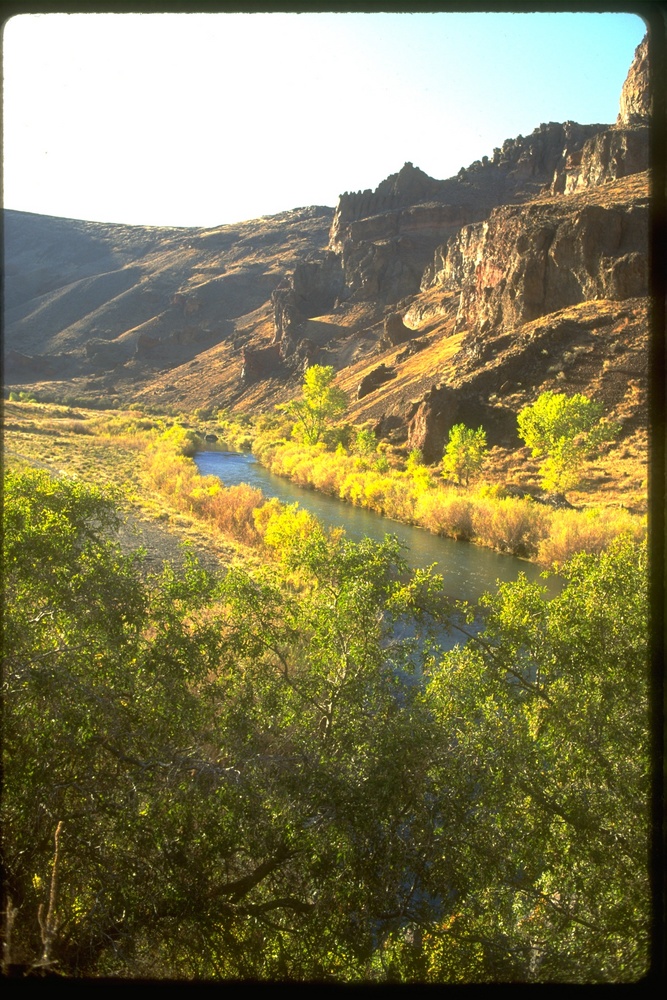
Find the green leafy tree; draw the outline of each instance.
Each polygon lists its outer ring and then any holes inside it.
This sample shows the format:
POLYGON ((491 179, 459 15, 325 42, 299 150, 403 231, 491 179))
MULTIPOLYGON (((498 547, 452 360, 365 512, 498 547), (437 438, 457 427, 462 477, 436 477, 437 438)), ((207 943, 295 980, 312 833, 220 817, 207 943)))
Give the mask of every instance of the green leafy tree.
POLYGON ((182 573, 147 577, 137 561, 122 556, 109 534, 119 523, 112 497, 104 491, 39 472, 5 477, 4 533, 5 599, 3 843, 6 893, 13 926, 7 962, 79 975, 214 976, 220 978, 362 978, 382 933, 410 912, 430 804, 417 775, 428 719, 416 704, 414 641, 399 639, 394 630, 407 612, 428 624, 447 612, 437 585, 426 572, 408 577, 395 540, 354 544, 290 516, 277 527, 283 565, 252 574, 236 569, 217 581, 190 559, 182 573), (53 882, 55 840, 58 878, 53 882))
POLYGON ((475 475, 481 468, 487 453, 486 434, 482 427, 475 430, 467 427, 463 424, 457 424, 450 429, 449 437, 442 463, 442 472, 445 477, 454 475, 459 483, 465 482, 466 487, 471 475, 475 475))
POLYGON ((451 617, 440 580, 428 571, 408 572, 396 539, 354 543, 294 508, 267 510, 266 536, 282 558, 253 571, 234 567, 218 578, 188 558, 182 571, 148 575, 138 559, 122 556, 111 535, 120 520, 113 496, 105 490, 35 472, 5 474, 2 840, 7 922, 14 921, 5 961, 74 975, 173 976, 184 978, 472 981, 627 981, 646 970, 648 929, 648 762, 646 550, 622 538, 602 556, 579 556, 561 571, 564 589, 550 601, 523 577, 486 599, 484 632, 458 624, 468 642, 443 656, 439 644, 451 617))
POLYGON ((540 395, 534 404, 523 408, 518 415, 518 431, 527 446, 531 448, 533 456, 545 458, 541 468, 542 484, 546 489, 566 490, 575 487, 581 479, 583 459, 590 453, 594 453, 602 442, 612 439, 618 431, 618 426, 602 419, 602 405, 579 393, 571 396, 549 391, 540 395))
POLYGON ((296 426, 308 444, 316 444, 321 438, 328 423, 344 412, 348 404, 347 394, 334 385, 335 371, 332 366, 312 365, 305 371, 301 400, 293 400, 279 408, 295 419, 296 426))
POLYGON ((545 980, 581 982, 633 981, 647 972, 650 910, 649 873, 650 768, 648 726, 647 575, 646 547, 621 539, 601 556, 578 555, 562 572, 563 592, 547 602, 541 587, 521 578, 487 599, 487 628, 478 638, 448 654, 434 672, 424 695, 442 729, 442 755, 431 773, 436 786, 459 800, 464 833, 454 855, 442 861, 440 884, 452 882, 460 887, 446 920, 427 933, 434 978, 545 980))

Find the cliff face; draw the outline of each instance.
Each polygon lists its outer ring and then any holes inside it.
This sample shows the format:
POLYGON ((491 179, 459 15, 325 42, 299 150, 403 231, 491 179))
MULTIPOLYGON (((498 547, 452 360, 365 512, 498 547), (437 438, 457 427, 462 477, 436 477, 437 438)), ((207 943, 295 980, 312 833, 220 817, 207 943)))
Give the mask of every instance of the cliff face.
POLYGON ((524 202, 550 182, 571 151, 580 153, 586 141, 604 126, 569 123, 541 124, 530 136, 507 140, 502 147, 447 180, 436 180, 408 162, 374 190, 342 194, 334 214, 329 241, 329 254, 295 270, 273 294, 274 340, 281 343, 283 358, 298 352, 299 339, 307 336, 304 319, 332 312, 342 319, 358 304, 368 304, 373 308, 357 313, 356 329, 375 322, 377 306, 391 308, 419 292, 425 268, 432 267, 433 251, 469 223, 486 218, 495 205, 524 202))
POLYGON ((621 92, 619 113, 615 125, 601 131, 586 141, 580 149, 568 149, 563 161, 556 170, 551 188, 552 193, 569 193, 619 179, 648 169, 649 139, 649 127, 651 106, 648 55, 648 36, 638 46, 621 92))
POLYGON ((542 390, 561 387, 565 379, 636 421, 641 410, 645 368, 648 218, 648 46, 639 45, 622 93, 616 124, 545 123, 526 136, 516 137, 446 180, 433 179, 409 162, 370 191, 342 194, 335 210, 316 206, 231 226, 197 230, 112 226, 5 212, 5 376, 11 387, 50 385, 60 391, 140 398, 156 405, 267 407, 296 395, 305 365, 332 364, 351 399, 350 419, 371 421, 395 443, 421 447, 432 461, 439 458, 452 422, 484 423, 489 440, 509 448, 514 442, 512 414, 542 390), (634 386, 631 405, 624 402, 629 385, 634 386))
MULTIPOLYGON (((627 429, 639 426, 645 415, 647 345, 646 298, 648 291, 648 69, 646 40, 637 50, 623 90, 620 115, 615 126, 594 126, 588 134, 577 126, 541 126, 530 139, 507 144, 472 172, 476 179, 495 178, 474 204, 473 212, 501 190, 504 197, 479 220, 463 225, 436 249, 422 276, 420 291, 397 316, 418 335, 437 326, 452 343, 460 337, 456 351, 421 398, 402 404, 394 388, 383 409, 371 410, 372 394, 357 415, 380 416, 379 428, 392 421, 392 434, 423 450, 429 461, 439 460, 452 423, 484 424, 490 442, 511 448, 512 422, 505 417, 547 389, 578 391, 597 395, 627 429), (531 185, 538 179, 542 186, 537 193, 531 185)), ((354 236, 354 222, 347 224, 347 240, 354 236)), ((437 356, 433 345, 422 358, 437 356)), ((401 381, 401 364, 395 382, 401 381)))
POLYGON ((360 301, 371 297, 380 298, 386 305, 418 291, 421 275, 436 245, 464 225, 485 218, 496 205, 525 201, 549 182, 569 151, 580 151, 587 139, 604 127, 599 125, 583 126, 569 122, 542 124, 529 136, 508 140, 489 157, 476 161, 453 178, 438 182, 407 162, 400 172, 381 183, 376 190, 341 195, 331 228, 330 248, 342 255, 345 280, 345 298, 360 301))
POLYGON ((465 227, 439 251, 421 286, 425 290, 436 285, 461 292, 455 328, 481 332, 500 326, 510 330, 547 313, 590 299, 622 299, 648 294, 648 199, 641 191, 621 201, 613 199, 614 192, 597 188, 586 197, 538 200, 523 206, 504 206, 493 211, 487 222, 465 227))
POLYGON ((582 189, 596 186, 647 170, 649 155, 649 127, 640 125, 632 127, 616 127, 599 133, 585 143, 582 149, 574 153, 569 153, 560 167, 556 170, 550 192, 569 194, 582 189))
POLYGON ((336 298, 343 286, 343 275, 340 258, 335 254, 330 252, 308 261, 299 263, 292 274, 285 277, 272 294, 271 299, 274 315, 274 344, 279 344, 281 358, 287 358, 294 354, 300 340, 305 336, 304 325, 308 318, 329 312, 334 306, 336 298))
POLYGON ((493 210, 484 223, 465 226, 446 243, 438 247, 421 283, 422 292, 434 287, 461 292, 455 328, 479 333, 500 326, 511 329, 546 314, 580 302, 597 299, 621 300, 648 294, 648 199, 644 187, 613 184, 647 170, 649 133, 648 42, 646 38, 638 47, 623 87, 617 124, 587 138, 564 127, 560 157, 556 158, 553 140, 540 161, 544 169, 556 162, 552 182, 543 189, 553 197, 539 197, 520 207, 506 204, 493 210))
POLYGON ((648 36, 646 36, 635 51, 634 58, 623 86, 620 101, 620 108, 617 122, 618 126, 630 126, 638 124, 647 124, 651 113, 650 81, 648 55, 648 36))

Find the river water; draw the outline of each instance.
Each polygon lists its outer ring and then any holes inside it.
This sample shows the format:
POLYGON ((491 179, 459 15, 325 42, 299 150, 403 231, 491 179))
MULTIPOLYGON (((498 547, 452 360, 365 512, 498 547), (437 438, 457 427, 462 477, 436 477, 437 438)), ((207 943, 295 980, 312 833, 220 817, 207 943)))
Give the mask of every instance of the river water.
MULTIPOLYGON (((218 451, 197 453, 194 459, 201 474, 218 476, 226 486, 244 483, 260 488, 267 498, 275 497, 287 504, 298 502, 301 507, 310 511, 327 527, 342 526, 350 539, 357 540, 367 536, 380 542, 386 534, 394 534, 405 547, 405 558, 411 568, 423 568, 434 564, 435 572, 442 574, 446 595, 475 603, 484 592, 495 589, 497 581, 515 581, 521 571, 531 580, 546 584, 540 577, 540 568, 531 563, 478 546, 435 535, 423 529, 387 519, 372 511, 346 503, 328 495, 296 485, 289 480, 272 474, 250 454, 218 451)), ((547 583, 549 594, 555 593, 555 580, 547 583)))

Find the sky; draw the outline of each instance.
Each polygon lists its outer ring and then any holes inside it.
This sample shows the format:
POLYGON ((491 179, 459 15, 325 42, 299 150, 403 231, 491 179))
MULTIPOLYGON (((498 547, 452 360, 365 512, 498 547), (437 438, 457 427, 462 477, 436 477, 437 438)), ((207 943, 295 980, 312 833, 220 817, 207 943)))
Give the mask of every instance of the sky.
POLYGON ((306 205, 335 205, 340 193, 373 188, 408 161, 437 178, 446 178, 519 134, 528 135, 544 121, 615 122, 621 87, 646 27, 638 15, 627 13, 278 13, 268 14, 24 14, 9 19, 3 32, 3 201, 5 208, 92 221, 145 225, 209 227, 251 219, 306 205))

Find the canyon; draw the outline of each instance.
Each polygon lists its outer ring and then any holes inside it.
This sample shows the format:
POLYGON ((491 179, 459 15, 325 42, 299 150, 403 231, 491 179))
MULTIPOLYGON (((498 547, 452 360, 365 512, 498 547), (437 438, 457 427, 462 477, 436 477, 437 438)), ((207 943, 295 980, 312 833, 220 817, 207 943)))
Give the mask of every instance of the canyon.
POLYGON ((259 411, 296 396, 308 364, 332 364, 350 398, 349 421, 367 424, 397 449, 421 448, 427 461, 438 462, 453 423, 484 425, 491 446, 516 449, 516 412, 546 390, 584 392, 602 401, 609 416, 621 425, 621 442, 646 428, 650 306, 648 274, 650 101, 647 38, 637 49, 622 92, 615 124, 541 123, 531 134, 514 138, 446 180, 433 179, 409 161, 372 191, 342 193, 336 207, 309 206, 238 224, 199 229, 126 226, 55 218, 5 210, 5 389, 84 400, 104 398, 174 411, 212 410, 259 411))

